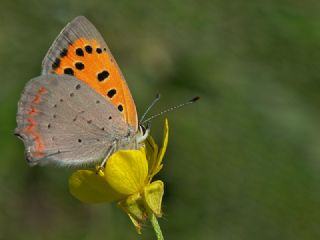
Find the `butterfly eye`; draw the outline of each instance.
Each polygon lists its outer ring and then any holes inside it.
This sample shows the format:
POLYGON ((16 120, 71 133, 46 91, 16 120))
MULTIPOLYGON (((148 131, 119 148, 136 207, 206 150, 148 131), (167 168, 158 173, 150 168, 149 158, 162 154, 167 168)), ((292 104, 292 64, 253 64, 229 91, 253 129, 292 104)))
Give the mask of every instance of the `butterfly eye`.
POLYGON ((139 125, 139 134, 137 138, 137 142, 140 143, 141 143, 146 140, 148 136, 150 131, 150 127, 148 127, 148 125, 146 129, 143 125, 139 125))
POLYGON ((146 131, 145 127, 141 125, 139 125, 140 132, 143 134, 141 135, 145 135, 146 131))

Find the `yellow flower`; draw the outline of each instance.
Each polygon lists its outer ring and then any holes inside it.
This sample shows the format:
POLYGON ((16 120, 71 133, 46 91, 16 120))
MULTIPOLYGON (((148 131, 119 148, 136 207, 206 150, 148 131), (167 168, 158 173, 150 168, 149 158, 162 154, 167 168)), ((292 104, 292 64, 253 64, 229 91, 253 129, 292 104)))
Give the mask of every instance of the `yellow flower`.
POLYGON ((79 170, 74 172, 69 179, 69 188, 72 195, 81 201, 87 203, 93 203, 112 202, 117 201, 119 206, 127 213, 139 233, 141 233, 141 223, 146 220, 149 213, 155 214, 157 217, 161 217, 161 204, 164 191, 164 186, 163 182, 159 180, 152 182, 152 178, 162 169, 162 160, 165 153, 168 141, 168 122, 166 118, 164 126, 164 133, 162 147, 159 149, 153 138, 149 135, 143 147, 137 150, 120 150, 113 154, 108 160, 104 170, 97 171, 95 170, 79 170))

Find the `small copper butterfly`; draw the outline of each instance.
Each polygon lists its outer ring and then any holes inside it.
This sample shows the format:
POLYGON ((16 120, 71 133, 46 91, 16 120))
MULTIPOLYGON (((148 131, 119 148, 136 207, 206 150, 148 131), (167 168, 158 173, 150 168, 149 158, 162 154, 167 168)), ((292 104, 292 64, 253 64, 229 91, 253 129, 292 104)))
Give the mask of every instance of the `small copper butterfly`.
POLYGON ((67 25, 58 36, 47 53, 42 63, 42 71, 41 75, 31 80, 26 84, 18 104, 16 135, 23 140, 26 150, 27 161, 31 165, 42 165, 50 163, 62 166, 89 166, 101 162, 118 149, 137 149, 140 143, 146 139, 148 132, 138 124, 136 107, 126 82, 116 62, 102 37, 95 27, 84 16, 79 16, 67 25))

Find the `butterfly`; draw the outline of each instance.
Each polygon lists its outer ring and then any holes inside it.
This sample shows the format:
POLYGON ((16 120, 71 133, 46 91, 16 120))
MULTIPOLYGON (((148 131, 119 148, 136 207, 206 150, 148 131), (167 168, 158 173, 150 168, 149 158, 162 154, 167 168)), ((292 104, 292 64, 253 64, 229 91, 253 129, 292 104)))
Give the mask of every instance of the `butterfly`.
POLYGON ((148 134, 148 130, 138 124, 136 107, 128 86, 118 66, 104 40, 98 31, 89 20, 81 15, 69 23, 60 33, 48 51, 42 63, 42 70, 41 75, 31 80, 26 84, 18 103, 16 135, 24 141, 27 163, 32 166, 50 164, 75 167, 95 165, 107 159, 111 154, 120 149, 137 149, 146 138, 148 134))

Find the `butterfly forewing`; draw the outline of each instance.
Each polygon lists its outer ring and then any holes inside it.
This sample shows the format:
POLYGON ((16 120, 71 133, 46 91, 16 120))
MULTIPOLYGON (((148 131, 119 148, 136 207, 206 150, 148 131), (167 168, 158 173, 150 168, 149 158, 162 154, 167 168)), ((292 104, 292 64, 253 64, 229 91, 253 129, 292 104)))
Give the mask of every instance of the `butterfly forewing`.
POLYGON ((124 120, 135 130, 137 130, 137 117, 136 108, 132 97, 125 80, 116 62, 102 37, 95 27, 84 17, 81 16, 76 18, 64 28, 52 45, 45 57, 42 64, 42 75, 53 73, 58 74, 65 74, 72 75, 85 82, 108 101, 110 101, 121 114, 124 120))
POLYGON ((71 76, 63 75, 44 75, 31 80, 26 86, 18 105, 17 123, 16 134, 21 137, 25 144, 28 161, 32 166, 38 163, 43 164, 50 162, 60 165, 78 166, 89 165, 93 163, 101 161, 106 155, 114 141, 125 138, 131 130, 127 123, 122 120, 122 117, 117 108, 85 83, 71 76))

